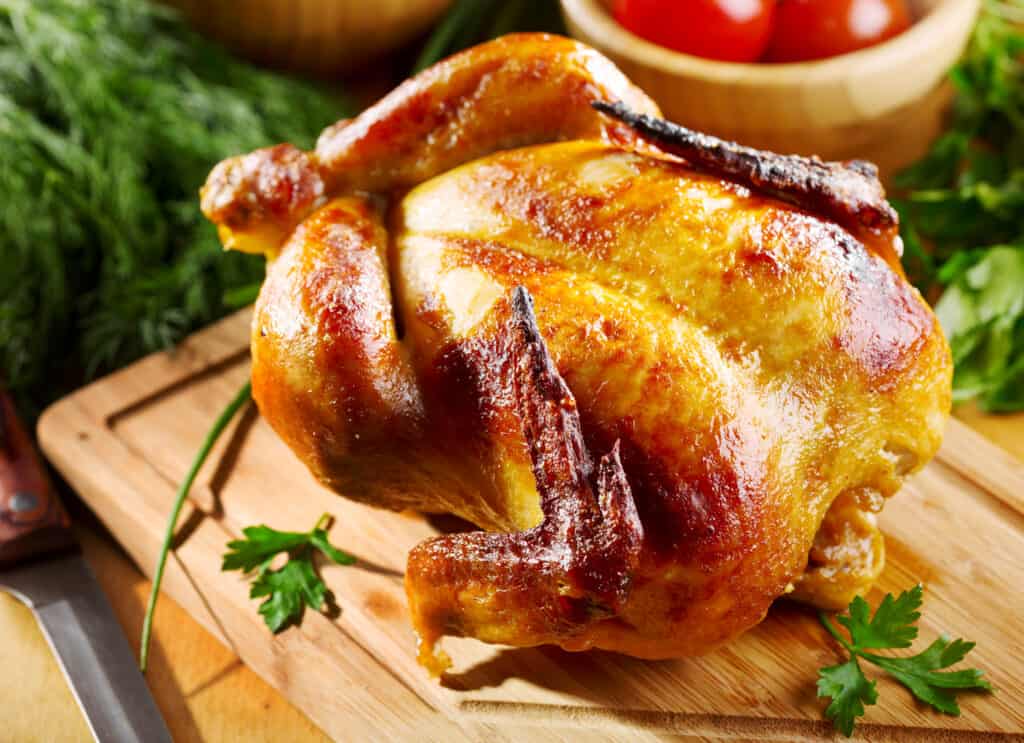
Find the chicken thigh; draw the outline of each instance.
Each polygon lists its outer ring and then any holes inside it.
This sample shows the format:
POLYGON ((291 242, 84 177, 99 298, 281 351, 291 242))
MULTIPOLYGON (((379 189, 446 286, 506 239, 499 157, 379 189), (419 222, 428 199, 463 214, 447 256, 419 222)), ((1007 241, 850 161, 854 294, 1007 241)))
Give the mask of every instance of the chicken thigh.
POLYGON ((900 269, 896 219, 869 165, 775 156, 695 134, 656 118, 658 108, 595 51, 560 37, 520 34, 477 47, 425 71, 352 121, 329 128, 311 154, 284 145, 226 161, 210 174, 202 204, 229 247, 266 253, 270 262, 252 325, 253 392, 262 414, 322 483, 340 494, 379 507, 457 514, 483 530, 435 537, 409 555, 406 586, 423 664, 439 673, 448 661, 434 646, 446 633, 519 646, 554 644, 574 651, 597 647, 652 659, 703 653, 757 624, 780 595, 835 609, 869 587, 882 568, 885 552, 874 514, 936 452, 950 404, 951 356, 935 317, 900 269))

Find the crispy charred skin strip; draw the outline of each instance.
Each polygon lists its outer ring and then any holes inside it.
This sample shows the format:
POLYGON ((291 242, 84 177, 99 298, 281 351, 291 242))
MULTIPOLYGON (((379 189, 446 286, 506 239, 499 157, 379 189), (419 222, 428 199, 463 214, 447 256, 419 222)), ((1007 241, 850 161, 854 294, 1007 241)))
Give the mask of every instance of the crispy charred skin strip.
POLYGON ((439 537, 420 544, 409 555, 405 586, 420 644, 420 662, 437 675, 449 665, 446 655, 434 655, 434 644, 443 635, 467 635, 493 642, 523 646, 551 643, 574 649, 573 641, 589 624, 614 615, 628 598, 632 574, 638 563, 643 535, 642 528, 616 446, 595 467, 583 442, 576 402, 551 360, 536 324, 530 296, 521 286, 512 293, 509 319, 497 336, 504 368, 496 381, 514 400, 529 448, 544 519, 536 528, 517 533, 472 532, 439 537))
POLYGON ((289 145, 280 145, 223 161, 212 171, 202 191, 202 208, 207 217, 217 224, 226 247, 252 252, 273 252, 300 221, 327 198, 355 190, 382 194, 416 185, 436 175, 497 150, 568 139, 602 138, 610 141, 631 142, 637 138, 631 127, 598 115, 589 105, 592 100, 624 100, 633 109, 657 115, 658 107, 601 54, 573 40, 545 34, 513 34, 473 48, 434 65, 403 84, 354 119, 327 128, 319 138, 315 151, 309 154, 289 145))
POLYGON ((866 161, 826 162, 819 159, 761 151, 690 130, 677 124, 631 110, 625 102, 592 102, 594 108, 631 126, 665 152, 682 157, 696 169, 735 181, 834 220, 857 237, 876 247, 880 241, 894 241, 898 226, 898 216, 886 199, 875 165, 866 161))

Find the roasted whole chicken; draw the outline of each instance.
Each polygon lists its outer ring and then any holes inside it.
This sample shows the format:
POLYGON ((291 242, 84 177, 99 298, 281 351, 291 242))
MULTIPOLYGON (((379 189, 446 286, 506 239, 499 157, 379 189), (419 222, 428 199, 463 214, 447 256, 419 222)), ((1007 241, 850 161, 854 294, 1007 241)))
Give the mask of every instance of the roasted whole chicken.
POLYGON ((439 673, 449 661, 434 645, 446 634, 518 646, 554 644, 573 651, 597 647, 651 659, 702 653, 757 624, 780 595, 835 609, 868 588, 883 567, 884 548, 875 517, 885 500, 935 453, 950 405, 951 361, 939 324, 900 270, 897 220, 870 164, 777 156, 706 137, 660 119, 657 106, 598 53, 569 39, 515 34, 464 52, 418 75, 354 119, 326 129, 311 153, 284 144, 225 161, 211 173, 201 200, 227 247, 266 254, 269 264, 252 325, 253 392, 262 414, 323 484, 349 498, 382 507, 457 514, 482 529, 432 538, 409 554, 406 587, 423 663, 439 673))

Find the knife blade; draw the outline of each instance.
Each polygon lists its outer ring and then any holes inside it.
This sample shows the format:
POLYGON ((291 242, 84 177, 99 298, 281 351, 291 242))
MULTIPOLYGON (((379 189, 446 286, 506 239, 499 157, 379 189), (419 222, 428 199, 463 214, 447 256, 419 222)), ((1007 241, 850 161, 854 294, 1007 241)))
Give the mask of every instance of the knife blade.
POLYGON ((68 517, 45 475, 28 436, 20 424, 9 396, 0 388, 0 590, 6 590, 32 608, 96 740, 105 743, 171 743, 171 737, 135 661, 134 655, 95 577, 76 547, 68 517))

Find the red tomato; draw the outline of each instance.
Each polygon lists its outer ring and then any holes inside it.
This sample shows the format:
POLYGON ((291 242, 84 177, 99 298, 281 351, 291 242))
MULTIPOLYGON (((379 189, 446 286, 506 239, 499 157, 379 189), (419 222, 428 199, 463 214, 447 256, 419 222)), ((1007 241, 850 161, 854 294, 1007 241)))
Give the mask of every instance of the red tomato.
POLYGON ((776 12, 775 30, 769 45, 766 62, 794 62, 826 58, 850 52, 877 44, 902 32, 910 26, 910 17, 905 0, 779 0, 776 12))
POLYGON ((761 57, 767 46, 771 32, 776 0, 615 0, 613 9, 616 20, 627 29, 648 40, 674 50, 707 58, 726 61, 751 62, 761 57))

